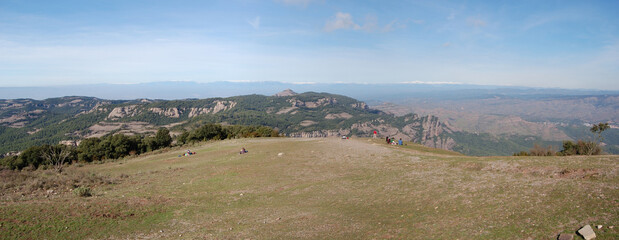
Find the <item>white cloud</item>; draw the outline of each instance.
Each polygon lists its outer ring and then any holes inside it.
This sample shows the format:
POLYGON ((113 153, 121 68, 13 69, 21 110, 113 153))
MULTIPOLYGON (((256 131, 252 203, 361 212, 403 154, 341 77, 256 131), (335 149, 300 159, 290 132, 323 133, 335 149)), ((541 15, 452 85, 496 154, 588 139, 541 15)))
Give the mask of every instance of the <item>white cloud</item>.
POLYGON ((251 20, 248 21, 249 24, 255 29, 259 29, 260 25, 260 18, 258 15, 255 19, 251 20))
POLYGON ((362 28, 361 27, 353 21, 352 17, 349 13, 337 12, 334 18, 331 19, 326 22, 324 29, 325 31, 329 32, 341 29, 353 29, 357 30, 362 28))
POLYGON ((413 23, 420 25, 426 23, 424 22, 426 21, 422 20, 418 19, 420 20, 412 20, 413 23))

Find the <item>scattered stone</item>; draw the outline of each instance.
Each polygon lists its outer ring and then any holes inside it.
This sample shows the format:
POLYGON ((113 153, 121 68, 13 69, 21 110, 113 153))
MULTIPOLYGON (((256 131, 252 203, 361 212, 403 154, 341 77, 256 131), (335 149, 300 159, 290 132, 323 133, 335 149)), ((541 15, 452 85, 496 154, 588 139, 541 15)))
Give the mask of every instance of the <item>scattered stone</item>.
POLYGON ((284 155, 284 153, 280 153, 282 152, 278 153, 278 157, 279 155, 280 157, 284 155))
POLYGON ((48 195, 49 194, 53 194, 54 192, 55 191, 51 189, 46 191, 48 195))
POLYGON ((607 228, 612 229, 614 228, 614 226, 610 226, 607 228))
POLYGON ((585 240, 589 240, 594 238, 596 237, 595 233, 591 227, 590 225, 587 225, 578 230, 578 232, 585 240))
POLYGON ((277 220, 281 220, 281 217, 278 217, 277 220))
POLYGON ((243 196, 243 193, 238 194, 241 196, 243 196))
POLYGON ((562 233, 558 236, 557 240, 573 240, 574 236, 572 234, 562 233))
POLYGON ((596 229, 600 229, 604 226, 600 225, 595 226, 598 228, 596 229))
POLYGON ((165 231, 161 230, 158 232, 162 233, 165 231))

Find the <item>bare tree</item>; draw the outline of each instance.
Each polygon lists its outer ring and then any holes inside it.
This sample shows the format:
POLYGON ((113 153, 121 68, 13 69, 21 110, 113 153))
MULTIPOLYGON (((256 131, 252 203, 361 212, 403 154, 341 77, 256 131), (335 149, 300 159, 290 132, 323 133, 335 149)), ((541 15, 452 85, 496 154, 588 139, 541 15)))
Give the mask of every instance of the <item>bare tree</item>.
POLYGON ((42 151, 42 156, 48 164, 52 165, 57 172, 61 172, 64 165, 67 160, 71 154, 71 152, 67 147, 63 146, 50 146, 46 149, 42 151))

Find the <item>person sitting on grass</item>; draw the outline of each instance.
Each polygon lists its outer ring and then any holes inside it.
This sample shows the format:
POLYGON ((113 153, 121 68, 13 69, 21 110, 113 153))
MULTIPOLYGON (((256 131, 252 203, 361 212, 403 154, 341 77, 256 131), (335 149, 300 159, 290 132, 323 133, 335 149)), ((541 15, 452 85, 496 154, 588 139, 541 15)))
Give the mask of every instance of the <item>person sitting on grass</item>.
POLYGON ((398 145, 403 145, 403 142, 401 138, 400 138, 398 142, 398 145))
POLYGON ((249 152, 244 148, 242 148, 240 152, 240 154, 244 154, 249 152))

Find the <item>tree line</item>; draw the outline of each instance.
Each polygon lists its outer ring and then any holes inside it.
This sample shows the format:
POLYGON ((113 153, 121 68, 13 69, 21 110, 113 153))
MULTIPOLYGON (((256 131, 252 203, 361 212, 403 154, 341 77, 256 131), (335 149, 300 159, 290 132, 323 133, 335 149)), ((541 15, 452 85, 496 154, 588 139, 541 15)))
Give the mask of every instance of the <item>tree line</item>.
POLYGON ((578 140, 577 142, 569 141, 563 141, 562 150, 557 152, 553 150, 552 146, 545 147, 535 144, 533 148, 528 151, 530 152, 523 151, 513 154, 515 156, 560 156, 583 155, 598 155, 603 153, 600 143, 604 140, 602 133, 603 132, 611 127, 608 123, 600 123, 592 126, 589 130, 596 135, 596 141, 592 141, 578 140))
MULTIPOLYGON (((0 159, 0 166, 10 169, 20 170, 26 168, 38 169, 42 167, 47 168, 53 168, 60 172, 64 165, 76 162, 87 162, 102 161, 108 159, 117 159, 132 155, 137 155, 155 150, 172 146, 173 139, 170 135, 168 128, 159 128, 155 136, 144 136, 138 135, 130 136, 122 134, 117 134, 105 136, 100 138, 94 137, 83 139, 77 147, 60 144, 56 145, 43 145, 33 146, 25 150, 16 156, 11 156, 0 159)), ((176 145, 180 145, 211 140, 220 140, 234 138, 267 137, 275 137, 279 136, 278 131, 269 127, 261 126, 242 126, 238 125, 224 126, 217 124, 206 124, 192 131, 183 131, 180 135, 176 137, 176 145)))

